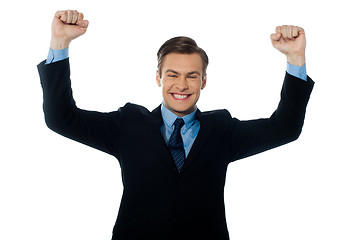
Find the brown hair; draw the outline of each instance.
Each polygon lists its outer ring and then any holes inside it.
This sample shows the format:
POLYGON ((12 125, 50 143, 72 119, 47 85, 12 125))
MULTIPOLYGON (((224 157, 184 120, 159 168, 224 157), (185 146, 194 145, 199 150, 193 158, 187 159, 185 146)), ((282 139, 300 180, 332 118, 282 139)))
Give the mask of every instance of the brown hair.
POLYGON ((164 59, 167 54, 172 53, 189 54, 198 53, 200 56, 202 60, 203 66, 203 76, 207 75, 206 74, 206 71, 209 61, 208 57, 206 53, 202 48, 198 47, 198 46, 194 40, 188 37, 175 37, 166 41, 160 48, 157 53, 158 65, 158 71, 160 78, 162 73, 161 70, 164 59))

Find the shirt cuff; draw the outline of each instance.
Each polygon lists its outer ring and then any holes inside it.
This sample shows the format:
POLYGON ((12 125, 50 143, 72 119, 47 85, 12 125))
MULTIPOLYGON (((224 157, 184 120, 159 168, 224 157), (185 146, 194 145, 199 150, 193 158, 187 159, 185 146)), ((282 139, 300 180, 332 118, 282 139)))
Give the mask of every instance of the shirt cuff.
POLYGON ((291 75, 301 79, 305 81, 307 81, 307 75, 306 68, 306 64, 302 65, 304 66, 299 66, 293 65, 289 63, 287 63, 287 73, 289 73, 291 75))
POLYGON ((68 52, 69 48, 64 48, 66 49, 49 49, 48 58, 47 56, 46 64, 48 64, 63 60, 68 58, 68 52))

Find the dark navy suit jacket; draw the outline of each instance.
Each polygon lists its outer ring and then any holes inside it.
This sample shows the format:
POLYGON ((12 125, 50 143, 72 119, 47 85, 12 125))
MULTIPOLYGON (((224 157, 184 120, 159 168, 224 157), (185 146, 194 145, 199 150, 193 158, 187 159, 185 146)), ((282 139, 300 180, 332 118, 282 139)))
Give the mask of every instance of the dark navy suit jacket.
POLYGON ((72 94, 70 78, 69 58, 46 66, 43 61, 38 67, 43 90, 45 119, 49 128, 62 135, 115 156, 120 163, 124 189, 121 203, 113 233, 113 240, 134 239, 155 239, 224 240, 229 239, 225 216, 224 197, 224 187, 227 167, 230 162, 262 152, 290 142, 298 138, 302 129, 306 108, 314 83, 308 76, 308 81, 303 81, 286 73, 281 93, 281 99, 277 109, 270 118, 244 121, 233 118, 227 110, 219 110, 207 112, 196 111, 196 117, 200 122, 200 130, 180 173, 177 170, 173 159, 160 131, 160 127, 163 123, 160 107, 150 111, 141 106, 129 103, 115 112, 103 113, 83 110, 76 107, 72 94))

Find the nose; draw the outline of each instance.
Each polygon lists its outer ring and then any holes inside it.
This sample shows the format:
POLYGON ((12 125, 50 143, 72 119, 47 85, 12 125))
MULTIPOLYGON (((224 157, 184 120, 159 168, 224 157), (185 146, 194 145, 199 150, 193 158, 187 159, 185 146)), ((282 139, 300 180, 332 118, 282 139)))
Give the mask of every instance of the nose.
POLYGON ((184 77, 182 76, 178 78, 175 85, 178 90, 180 91, 184 91, 188 89, 189 88, 187 79, 184 77))

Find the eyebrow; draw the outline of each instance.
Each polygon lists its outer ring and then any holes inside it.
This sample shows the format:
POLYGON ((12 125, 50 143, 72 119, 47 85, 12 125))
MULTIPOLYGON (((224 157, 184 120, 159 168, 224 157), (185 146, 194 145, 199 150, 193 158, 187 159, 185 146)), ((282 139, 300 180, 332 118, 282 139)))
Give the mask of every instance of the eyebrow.
POLYGON ((188 75, 197 74, 197 75, 201 75, 199 71, 191 71, 193 72, 189 72, 188 75))
POLYGON ((171 69, 169 69, 164 72, 168 73, 166 72, 171 72, 175 74, 180 74, 178 72, 171 69))
MULTIPOLYGON (((201 75, 199 71, 190 71, 192 72, 188 72, 187 75, 189 75, 196 74, 201 75)), ((169 72, 173 72, 171 73, 178 74, 179 76, 180 73, 174 70, 170 69, 169 69, 165 71, 167 72, 165 73, 169 72)))

